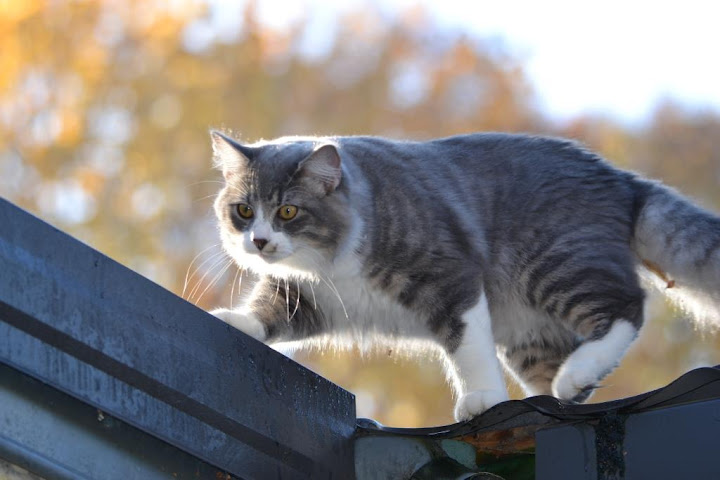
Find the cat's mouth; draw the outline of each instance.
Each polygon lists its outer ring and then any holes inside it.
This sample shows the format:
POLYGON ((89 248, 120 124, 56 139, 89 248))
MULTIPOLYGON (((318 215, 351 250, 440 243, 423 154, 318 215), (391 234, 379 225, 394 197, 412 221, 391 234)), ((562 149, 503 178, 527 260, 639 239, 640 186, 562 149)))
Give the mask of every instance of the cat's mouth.
POLYGON ((271 250, 265 249, 262 251, 252 252, 261 258, 265 263, 272 264, 284 259, 289 256, 289 255, 276 248, 271 250))
POLYGON ((284 258, 276 255, 276 252, 258 252, 259 257, 263 259, 266 263, 273 263, 282 258, 284 258))

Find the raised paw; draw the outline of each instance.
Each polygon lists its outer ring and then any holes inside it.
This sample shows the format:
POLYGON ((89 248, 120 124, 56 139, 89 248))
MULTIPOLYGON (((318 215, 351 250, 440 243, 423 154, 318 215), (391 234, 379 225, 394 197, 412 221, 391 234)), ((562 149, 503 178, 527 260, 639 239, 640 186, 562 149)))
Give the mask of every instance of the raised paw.
POLYGON ((578 369, 568 368, 562 368, 558 373, 552 383, 552 391, 554 396, 560 399, 581 403, 587 400, 592 394, 597 387, 598 376, 595 372, 578 369))
POLYGON ((248 335, 260 341, 264 341, 267 337, 265 327, 252 313, 225 309, 217 309, 210 312, 211 314, 248 335))
POLYGON ((552 391, 554 396, 561 399, 581 402, 587 400, 599 382, 613 370, 637 335, 637 328, 629 322, 624 320, 616 320, 608 332, 602 338, 583 344, 568 357, 558 371, 552 383, 552 391))
POLYGON ((468 420, 482 413, 495 405, 504 401, 508 400, 507 392, 500 390, 475 390, 462 395, 458 400, 456 404, 454 414, 455 418, 457 422, 468 420))

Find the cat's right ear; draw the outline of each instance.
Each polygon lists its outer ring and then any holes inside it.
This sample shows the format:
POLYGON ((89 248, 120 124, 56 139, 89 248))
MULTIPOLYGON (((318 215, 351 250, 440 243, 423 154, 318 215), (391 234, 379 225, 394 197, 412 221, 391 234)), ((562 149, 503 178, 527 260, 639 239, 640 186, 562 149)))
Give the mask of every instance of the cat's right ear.
POLYGON ((210 135, 212 140, 213 156, 214 166, 222 171, 224 178, 228 180, 247 169, 252 158, 253 152, 251 148, 241 145, 231 138, 216 130, 211 130, 210 135))

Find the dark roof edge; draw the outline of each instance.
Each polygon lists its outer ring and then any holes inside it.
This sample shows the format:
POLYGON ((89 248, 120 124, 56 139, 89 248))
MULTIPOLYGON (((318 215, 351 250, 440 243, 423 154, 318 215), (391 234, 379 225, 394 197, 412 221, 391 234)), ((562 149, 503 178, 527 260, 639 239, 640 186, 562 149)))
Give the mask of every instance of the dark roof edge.
POLYGON ((359 418, 356 436, 387 434, 397 436, 447 438, 452 438, 480 432, 503 430, 522 426, 592 420, 614 413, 623 415, 643 412, 651 410, 720 398, 720 365, 713 367, 701 367, 688 372, 664 387, 635 396, 601 403, 589 404, 575 404, 562 401, 550 396, 538 396, 520 400, 511 400, 497 405, 482 414, 468 421, 444 426, 421 428, 398 428, 384 426, 370 419, 359 418))
POLYGON ((283 471, 285 478, 326 478, 352 471, 352 437, 355 430, 355 397, 350 393, 46 223, 0 197, 0 361, 30 375, 219 467, 236 475, 263 477, 269 472, 283 471))

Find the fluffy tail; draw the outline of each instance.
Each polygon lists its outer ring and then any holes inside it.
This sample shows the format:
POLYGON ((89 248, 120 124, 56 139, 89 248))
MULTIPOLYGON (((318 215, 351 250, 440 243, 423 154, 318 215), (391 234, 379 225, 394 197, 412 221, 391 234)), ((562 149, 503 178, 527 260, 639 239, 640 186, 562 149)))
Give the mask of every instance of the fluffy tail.
POLYGON ((634 249, 646 268, 643 276, 659 289, 684 311, 689 314, 703 327, 720 328, 720 217, 695 205, 671 189, 657 183, 643 182, 638 184, 640 191, 634 237, 634 249))

